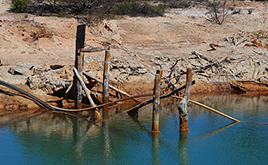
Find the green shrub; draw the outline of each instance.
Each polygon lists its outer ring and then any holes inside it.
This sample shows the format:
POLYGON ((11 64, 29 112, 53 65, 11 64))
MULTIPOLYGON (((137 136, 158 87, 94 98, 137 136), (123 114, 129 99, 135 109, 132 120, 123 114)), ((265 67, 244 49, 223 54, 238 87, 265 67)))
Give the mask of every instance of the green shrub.
POLYGON ((157 5, 155 6, 148 3, 143 3, 143 4, 135 2, 125 2, 121 4, 120 4, 118 8, 119 12, 119 14, 125 15, 138 16, 140 15, 145 16, 161 16, 163 15, 166 8, 166 6, 162 4, 157 5))
POLYGON ((17 13, 21 13, 25 12, 28 6, 29 6, 29 2, 26 0, 12 0, 11 5, 11 10, 17 13))
POLYGON ((191 6, 191 1, 189 0, 170 0, 172 1, 168 1, 167 3, 170 8, 187 8, 191 6))

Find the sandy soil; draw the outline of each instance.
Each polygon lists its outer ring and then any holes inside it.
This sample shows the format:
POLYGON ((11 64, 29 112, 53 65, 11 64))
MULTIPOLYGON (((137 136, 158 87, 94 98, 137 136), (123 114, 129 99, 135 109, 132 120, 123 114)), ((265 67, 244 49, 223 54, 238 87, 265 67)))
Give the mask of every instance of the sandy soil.
MULTIPOLYGON (((267 24, 268 20, 268 8, 266 3, 237 1, 234 8, 226 19, 223 25, 218 25, 212 22, 207 21, 207 10, 202 7, 195 7, 187 9, 169 9, 163 17, 131 17, 125 16, 124 18, 115 20, 105 20, 97 26, 91 27, 87 27, 86 36, 86 47, 102 47, 107 43, 111 44, 111 49, 113 65, 112 71, 112 79, 113 83, 121 82, 126 84, 122 88, 131 93, 142 93, 141 88, 151 89, 155 71, 162 65, 165 78, 169 74, 168 71, 176 59, 185 59, 189 58, 193 50, 197 51, 209 58, 214 59, 229 57, 238 59, 242 56, 252 56, 263 55, 257 59, 263 59, 263 61, 256 61, 255 56, 253 61, 265 65, 268 63, 268 43, 267 34, 268 28, 267 24), (125 73, 132 65, 136 68, 146 70, 141 76, 136 76, 132 73, 127 76, 121 76, 123 72, 117 69, 121 63, 124 65, 129 64, 129 68, 122 66, 125 73), (236 37, 237 40, 241 39, 242 44, 235 45, 230 41, 225 41, 239 35, 244 34, 242 38, 236 37), (210 43, 221 45, 215 50, 211 51, 210 43), (252 40, 256 40, 257 44, 261 41, 261 46, 252 44, 252 40), (248 13, 249 9, 253 9, 252 15, 248 13), (230 14, 234 11, 239 11, 239 14, 230 14)), ((0 41, 1 79, 13 84, 25 84, 26 80, 29 75, 23 76, 11 76, 7 71, 11 66, 23 68, 31 68, 32 66, 41 68, 47 65, 74 65, 74 53, 76 30, 76 26, 81 23, 73 18, 43 17, 27 14, 16 14, 8 12, 10 0, 0 0, 0 41)), ((87 68, 94 75, 101 79, 101 67, 104 56, 104 52, 98 53, 86 54, 85 59, 86 65, 90 64, 92 66, 87 68)), ((197 79, 208 84, 214 84, 213 75, 212 78, 199 78, 197 79)), ((246 76, 242 79, 255 81, 263 74, 259 72, 258 76, 252 77, 246 76)), ((208 85, 204 88, 199 86, 195 90, 208 91, 208 85)))

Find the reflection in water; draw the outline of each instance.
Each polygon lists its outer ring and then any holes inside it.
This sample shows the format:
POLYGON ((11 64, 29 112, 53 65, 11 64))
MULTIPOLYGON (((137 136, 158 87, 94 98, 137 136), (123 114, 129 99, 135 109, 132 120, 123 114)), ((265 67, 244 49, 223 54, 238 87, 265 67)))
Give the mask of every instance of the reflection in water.
MULTIPOLYGON (((268 160, 266 154, 268 151, 268 126, 264 125, 247 123, 239 123, 235 124, 231 121, 221 116, 194 105, 190 104, 189 123, 189 132, 179 132, 178 112, 177 107, 180 100, 172 99, 161 100, 160 115, 160 134, 151 134, 152 109, 151 105, 144 107, 137 113, 130 115, 126 113, 120 113, 118 112, 124 110, 123 105, 119 108, 112 109, 108 111, 102 111, 103 119, 103 123, 94 123, 76 113, 67 113, 53 112, 41 115, 31 118, 10 123, 6 126, 0 129, 1 163, 6 164, 28 164, 35 161, 44 164, 255 164, 265 164, 268 160), (16 159, 10 157, 15 155, 16 159)), ((267 108, 268 96, 246 97, 239 97, 235 96, 204 96, 191 99, 201 102, 241 120, 259 122, 267 122, 268 117, 267 108)))
POLYGON ((109 130, 109 107, 104 107, 102 111, 103 115, 103 122, 104 130, 103 128, 104 140, 104 154, 107 160, 108 159, 110 158, 111 147, 110 145, 109 130))
POLYGON ((156 165, 160 164, 159 161, 160 163, 159 158, 159 133, 152 133, 152 138, 153 136, 152 141, 152 147, 153 155, 152 153, 153 157, 152 160, 154 165, 156 165))
POLYGON ((180 131, 179 142, 178 148, 180 157, 181 157, 181 164, 185 164, 186 165, 190 164, 189 161, 187 149, 187 143, 188 135, 188 131, 180 131))

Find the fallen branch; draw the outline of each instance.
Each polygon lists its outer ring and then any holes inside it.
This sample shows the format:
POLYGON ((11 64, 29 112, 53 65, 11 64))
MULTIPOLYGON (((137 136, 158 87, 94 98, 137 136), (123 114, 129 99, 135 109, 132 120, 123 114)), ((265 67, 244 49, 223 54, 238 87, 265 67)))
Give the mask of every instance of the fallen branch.
POLYGON ((207 61, 211 63, 212 63, 212 60, 210 60, 202 54, 194 50, 194 51, 191 52, 192 55, 196 55, 197 57, 197 58, 206 60, 207 61))

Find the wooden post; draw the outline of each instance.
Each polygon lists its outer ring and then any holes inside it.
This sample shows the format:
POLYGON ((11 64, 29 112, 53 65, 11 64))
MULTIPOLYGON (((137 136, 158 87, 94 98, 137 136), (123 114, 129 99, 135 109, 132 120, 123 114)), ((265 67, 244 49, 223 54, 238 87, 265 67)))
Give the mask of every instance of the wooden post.
POLYGON ((189 101, 190 93, 191 84, 192 80, 192 69, 189 69, 188 67, 187 71, 186 86, 184 96, 182 100, 179 104, 179 109, 178 107, 179 112, 180 122, 180 130, 188 130, 188 114, 187 105, 189 101))
POLYGON ((154 84, 153 101, 153 111, 152 128, 152 132, 157 133, 159 133, 159 112, 160 96, 160 90, 161 92, 160 87, 161 77, 159 76, 161 76, 163 71, 161 70, 157 70, 155 77, 154 84))
MULTIPOLYGON (((79 50, 84 47, 85 37, 85 33, 86 25, 84 24, 82 25, 78 25, 77 28, 76 40, 75 57, 75 67, 77 70, 80 76, 82 76, 83 71, 84 59, 84 53, 81 53, 79 50)), ((83 96, 82 91, 82 87, 78 80, 78 79, 75 75, 74 78, 74 82, 75 100, 75 107, 79 109, 82 108, 82 102, 83 96)))
POLYGON ((105 103, 109 102, 109 87, 110 71, 110 51, 109 49, 105 51, 104 69, 103 74, 103 103, 105 103))

